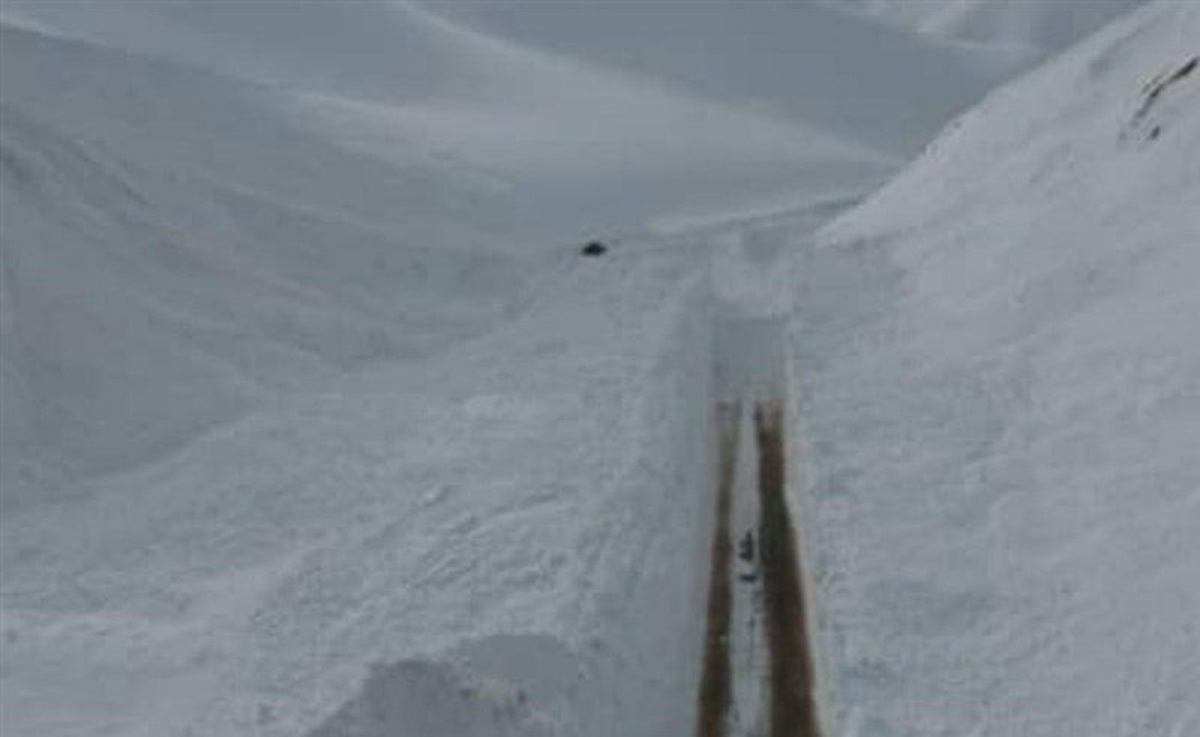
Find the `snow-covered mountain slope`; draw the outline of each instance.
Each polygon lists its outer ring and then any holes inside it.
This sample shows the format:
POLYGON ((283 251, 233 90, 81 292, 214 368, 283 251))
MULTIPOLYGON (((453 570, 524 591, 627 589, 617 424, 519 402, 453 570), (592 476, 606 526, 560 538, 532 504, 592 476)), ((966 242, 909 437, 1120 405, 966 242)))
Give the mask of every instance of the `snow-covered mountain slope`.
MULTIPOLYGON (((738 109, 763 129, 756 134, 743 119, 741 135, 707 141, 715 151, 734 142, 745 145, 793 126, 838 133, 875 150, 906 156, 926 141, 930 133, 1024 61, 941 43, 936 37, 915 35, 816 3, 741 3, 724 0, 683 4, 675 0, 629 3, 592 0, 557 3, 514 1, 494 3, 362 1, 351 3, 258 1, 232 3, 174 0, 149 4, 135 0, 61 3, 4 0, 6 17, 101 43, 298 89, 392 106, 450 99, 454 106, 438 105, 438 127, 461 128, 466 107, 499 125, 512 147, 525 137, 546 138, 545 106, 552 105, 569 129, 589 132, 569 141, 618 141, 644 158, 649 147, 677 147, 690 130, 713 130, 716 120, 738 109), (644 129, 670 115, 673 138, 644 129), (510 126, 519 126, 524 135, 512 141, 510 126), (767 134, 772 117, 779 130, 767 134), (697 95, 711 104, 695 105, 697 95), (597 72, 597 61, 611 71, 597 72)), ((611 143, 602 158, 614 159, 611 143)), ((630 156, 615 156, 628 167, 630 156)))
POLYGON ((795 398, 808 479, 796 500, 804 510, 822 624, 828 694, 841 734, 1017 737, 1181 735, 1200 734, 1200 595, 1200 289, 1200 68, 1200 6, 1165 1, 1136 11, 1034 74, 1000 90, 952 125, 913 166, 876 196, 827 228, 796 257, 795 398))
POLYGON ((1145 0, 1080 0, 1041 2, 1026 0, 825 0, 832 7, 847 9, 947 41, 979 47, 987 47, 1019 57, 1038 58, 1090 33, 1145 0))
POLYGON ((543 216, 575 227, 627 227, 673 206, 724 206, 787 189, 854 187, 877 183, 896 162, 889 156, 815 120, 783 120, 628 75, 607 71, 461 27, 412 4, 378 0, 349 3, 261 0, 232 3, 180 0, 149 4, 135 0, 61 4, 4 0, 3 15, 10 20, 111 47, 207 69, 297 93, 297 113, 343 144, 380 159, 414 142, 518 186, 543 216))
POLYGON ((555 3, 521 0, 515 2, 483 3, 425 0, 421 3, 436 13, 487 33, 621 70, 732 105, 840 133, 879 150, 907 157, 914 152, 952 115, 978 100, 984 91, 1022 66, 1022 60, 944 43, 931 36, 920 36, 815 2, 743 2, 716 0, 686 4, 673 0, 616 3, 593 0, 555 3))
POLYGON ((478 332, 522 299, 526 278, 548 251, 585 235, 596 224, 619 229, 661 212, 735 205, 767 195, 859 191, 879 181, 890 160, 837 136, 691 97, 461 30, 415 7, 385 3, 175 2, 30 3, 8 0, 3 4, 4 208, 4 390, 5 500, 56 484, 55 478, 127 467, 172 448, 305 378, 374 360, 420 356, 478 332))
POLYGON ((2 282, 4 501, 51 482, 38 469, 74 474, 122 468, 170 448, 304 377, 344 369, 370 359, 424 354, 481 330, 516 299, 528 267, 518 254, 530 232, 517 203, 477 184, 474 177, 411 149, 405 168, 378 163, 347 152, 284 115, 285 105, 261 88, 3 26, 0 187, 4 242, 2 282))

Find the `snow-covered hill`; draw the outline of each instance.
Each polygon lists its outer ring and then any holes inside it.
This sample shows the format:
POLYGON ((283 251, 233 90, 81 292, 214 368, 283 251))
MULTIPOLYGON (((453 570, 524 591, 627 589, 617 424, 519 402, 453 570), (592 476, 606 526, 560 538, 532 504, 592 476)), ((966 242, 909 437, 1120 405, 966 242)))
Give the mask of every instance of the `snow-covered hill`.
POLYGON ((58 480, 136 465, 310 377, 374 360, 424 355, 477 332, 519 302, 535 259, 585 234, 590 223, 620 228, 662 210, 739 202, 766 193, 858 189, 880 178, 886 159, 835 136, 725 108, 462 32, 416 10, 379 3, 300 3, 288 14, 279 3, 5 3, 3 32, 4 178, 4 500, 59 486, 58 480))
POLYGON ((836 132, 883 152, 908 157, 950 116, 978 100, 982 92, 1020 68, 1022 60, 941 42, 937 37, 915 35, 818 3, 743 2, 714 0, 683 5, 675 0, 612 3, 598 0, 554 4, 534 1, 479 3, 427 0, 423 5, 464 25, 533 46, 613 68, 731 105, 836 132))
POLYGON ((526 266, 521 263, 522 238, 533 232, 516 202, 477 183, 472 173, 431 159, 422 151, 395 149, 403 168, 368 160, 304 129, 269 90, 3 25, 2 176, 4 239, 2 282, 4 500, 57 486, 44 473, 77 475, 128 467, 170 448, 307 376, 347 369, 366 360, 424 354, 478 331, 516 299, 526 266))
POLYGON ((390 158, 398 148, 422 146, 516 187, 540 210, 540 219, 572 224, 573 228, 629 226, 672 206, 724 205, 792 187, 802 192, 827 179, 826 189, 880 181, 883 170, 897 162, 890 156, 814 119, 783 120, 627 74, 604 69, 465 28, 412 4, 378 0, 350 3, 259 1, 232 3, 180 0, 149 4, 135 0, 61 4, 5 0, 3 13, 8 20, 108 47, 209 70, 295 93, 298 116, 344 144, 376 158, 390 158))
POLYGON ((987 48, 1017 57, 1038 58, 1058 50, 1065 45, 1086 35, 1145 0, 1071 0, 1067 2, 1030 2, 1026 0, 825 0, 830 6, 854 11, 949 42, 987 48))
POLYGON ((1200 733, 1196 690, 1200 680, 1200 455, 1200 214, 1200 45, 1200 7, 1166 1, 1138 11, 1027 78, 1002 89, 952 125, 911 168, 864 205, 828 227, 796 258, 795 399, 810 479, 802 495, 825 630, 829 694, 843 735, 1188 735, 1200 733))

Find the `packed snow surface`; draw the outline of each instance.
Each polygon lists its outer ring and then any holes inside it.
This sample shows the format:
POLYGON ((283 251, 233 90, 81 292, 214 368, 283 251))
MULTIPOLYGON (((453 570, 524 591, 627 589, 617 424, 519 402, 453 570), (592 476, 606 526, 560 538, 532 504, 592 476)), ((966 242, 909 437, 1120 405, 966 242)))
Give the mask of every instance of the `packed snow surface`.
POLYGON ((700 3, 682 16, 665 4, 506 4, 0 0, 0 403, 0 733, 49 735, 328 737, 547 735, 653 737, 690 731, 698 668, 711 495, 713 384, 726 371, 750 393, 786 373, 792 389, 792 492, 816 594, 823 691, 832 735, 1189 735, 1198 731, 1197 549, 1197 290, 1200 72, 1187 71, 1200 30, 1195 7, 1162 2, 1140 11, 963 117, 891 186, 814 237, 813 230, 860 198, 984 88, 1123 5, 1103 2, 1064 16, 1060 3, 894 3, 947 10, 937 33, 844 4, 700 3), (611 247, 602 258, 579 258, 578 245, 596 236, 611 247))

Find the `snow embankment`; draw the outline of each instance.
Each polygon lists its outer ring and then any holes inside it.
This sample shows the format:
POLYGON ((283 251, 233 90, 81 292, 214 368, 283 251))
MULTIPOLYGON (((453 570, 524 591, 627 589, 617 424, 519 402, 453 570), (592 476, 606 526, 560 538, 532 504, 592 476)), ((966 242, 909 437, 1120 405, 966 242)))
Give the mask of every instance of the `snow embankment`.
POLYGON ((795 395, 808 477, 800 501, 819 602, 829 699, 843 734, 1055 737, 1067 734, 1184 735, 1200 733, 1199 680, 1200 461, 1200 289, 1200 69, 1200 8, 1168 1, 1140 9, 1037 72, 999 91, 952 125, 912 168, 864 205, 835 222, 796 257, 795 395))
POLYGON ((709 290, 704 257, 674 248, 641 250, 630 244, 600 259, 560 258, 539 300, 518 320, 440 357, 348 374, 213 431, 164 461, 77 488, 70 503, 32 505, 2 518, 4 657, 0 671, 2 730, 5 734, 248 735, 259 737, 476 734, 661 735, 692 719, 702 622, 704 544, 711 513, 707 459, 711 442, 709 290))

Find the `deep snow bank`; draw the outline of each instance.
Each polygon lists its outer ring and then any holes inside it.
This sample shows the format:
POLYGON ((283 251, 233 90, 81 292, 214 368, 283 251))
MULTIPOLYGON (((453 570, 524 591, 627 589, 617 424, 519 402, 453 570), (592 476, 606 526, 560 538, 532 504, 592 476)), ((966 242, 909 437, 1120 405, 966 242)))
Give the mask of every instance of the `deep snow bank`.
POLYGON ((1200 322, 1200 215, 1200 71, 1195 71, 1200 12, 1193 4, 1167 2, 1141 9, 1028 77, 997 92, 957 122, 900 178, 797 250, 793 335, 796 405, 807 477, 798 494, 818 590, 829 699, 843 733, 854 735, 1182 735, 1200 732, 1194 687, 1200 680, 1200 600, 1195 592, 1200 560, 1200 346, 1195 331, 1200 322))
POLYGON ((70 502, 33 505, 2 517, 4 658, 0 667, 0 730, 7 734, 248 735, 275 737, 416 734, 662 735, 691 720, 702 615, 704 540, 711 510, 706 461, 710 444, 709 287, 704 258, 685 250, 626 244, 602 259, 559 259, 538 301, 517 320, 441 357, 346 374, 211 432, 166 460, 72 490, 70 502))

